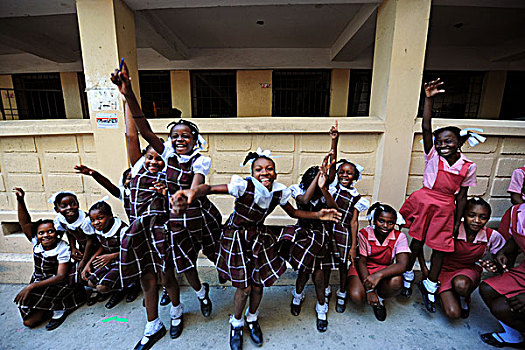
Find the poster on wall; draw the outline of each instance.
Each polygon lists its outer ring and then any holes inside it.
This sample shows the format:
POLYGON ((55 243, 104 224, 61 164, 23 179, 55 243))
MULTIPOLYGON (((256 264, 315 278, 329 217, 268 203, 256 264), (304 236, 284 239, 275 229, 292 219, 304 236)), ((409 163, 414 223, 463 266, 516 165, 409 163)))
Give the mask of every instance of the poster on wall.
POLYGON ((97 128, 100 129, 118 129, 118 118, 116 113, 97 113, 96 116, 96 120, 97 128))
POLYGON ((95 88, 87 90, 89 104, 91 112, 104 111, 114 111, 119 110, 119 106, 120 94, 118 90, 113 88, 95 88))

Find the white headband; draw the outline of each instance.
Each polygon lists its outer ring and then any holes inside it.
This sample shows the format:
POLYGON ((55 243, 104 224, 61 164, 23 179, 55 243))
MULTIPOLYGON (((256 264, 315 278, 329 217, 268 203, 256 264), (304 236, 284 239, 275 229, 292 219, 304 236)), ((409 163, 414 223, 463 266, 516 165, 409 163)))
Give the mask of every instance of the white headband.
POLYGON ((48 199, 48 201, 49 203, 54 204, 57 196, 61 194, 65 194, 75 196, 76 198, 76 196, 75 192, 71 191, 60 191, 55 193, 48 199))
MULTIPOLYGON (((280 158, 280 156, 273 156, 272 158, 272 152, 269 150, 268 149, 263 151, 261 147, 258 147, 256 151, 254 152, 256 153, 261 157, 266 157, 272 159, 280 158)), ((246 164, 240 163, 240 166, 243 167, 247 164, 251 164, 253 163, 254 159, 250 159, 250 160, 246 162, 246 164)))
MULTIPOLYGON (((384 211, 384 207, 381 205, 379 205, 379 206, 371 211, 366 217, 368 221, 373 223, 375 212, 377 208, 382 208, 384 211)), ((405 224, 406 222, 403 217, 400 213, 397 213, 396 218, 396 223, 394 224, 401 226, 405 224)))

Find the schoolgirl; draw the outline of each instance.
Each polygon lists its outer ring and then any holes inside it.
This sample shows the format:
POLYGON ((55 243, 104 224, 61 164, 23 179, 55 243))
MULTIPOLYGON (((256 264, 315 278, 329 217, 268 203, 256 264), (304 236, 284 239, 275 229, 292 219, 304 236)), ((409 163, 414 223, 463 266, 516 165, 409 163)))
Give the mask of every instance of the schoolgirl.
POLYGON ((478 286, 481 280, 482 267, 478 265, 480 260, 489 252, 495 254, 504 246, 505 240, 500 233, 485 226, 491 216, 491 207, 487 202, 477 196, 468 200, 458 234, 454 242, 455 251, 445 256, 439 277, 440 286, 438 291, 445 314, 451 319, 468 318, 470 310, 470 297, 472 293, 478 286))
POLYGON ((402 275, 406 268, 410 251, 405 234, 395 229, 395 225, 403 222, 391 206, 377 202, 370 207, 368 215, 371 225, 360 230, 358 234, 359 248, 359 257, 356 264, 350 266, 348 273, 348 290, 351 301, 358 305, 366 302, 372 306, 375 317, 380 321, 385 321, 387 314, 383 299, 398 295, 401 291, 403 286, 403 279, 402 275))
MULTIPOLYGON (((168 194, 172 195, 179 190, 191 188, 204 183, 205 177, 210 171, 211 159, 200 154, 205 142, 195 124, 185 120, 181 120, 168 124, 170 137, 164 144, 152 131, 148 122, 140 108, 131 87, 127 68, 124 62, 122 71, 112 75, 112 79, 119 87, 128 104, 136 126, 141 134, 158 153, 162 155, 167 167, 166 174, 168 194)), ((196 267, 198 255, 200 249, 214 263, 216 259, 217 243, 220 235, 222 219, 219 210, 205 197, 194 202, 187 212, 180 216, 170 214, 169 225, 170 232, 168 253, 178 273, 184 273, 189 283, 195 291, 200 303, 202 314, 206 317, 210 316, 212 309, 212 304, 209 295, 209 284, 200 281, 196 267)), ((182 316, 183 308, 182 303, 177 318, 181 320, 180 328, 182 332, 182 316)), ((173 279, 171 271, 166 271, 165 276, 173 279)), ((178 299, 181 297, 170 294, 170 298, 178 299)))
POLYGON ((211 186, 203 184, 192 189, 180 191, 170 198, 174 210, 180 214, 197 199, 208 194, 230 194, 236 198, 233 212, 230 216, 222 232, 216 267, 223 278, 231 281, 236 290, 234 300, 234 313, 230 318, 231 329, 230 336, 230 348, 242 350, 243 328, 246 320, 252 341, 259 347, 263 342, 262 332, 258 321, 258 310, 263 294, 263 287, 270 287, 286 270, 285 260, 279 255, 278 228, 271 229, 263 224, 265 219, 279 204, 290 217, 305 219, 336 220, 341 216, 335 209, 323 209, 317 212, 308 212, 294 209, 288 202, 292 192, 287 187, 275 181, 277 176, 274 162, 269 151, 262 152, 259 148, 258 152, 251 152, 247 155, 243 164, 251 162, 251 175, 244 179, 234 174, 229 184, 211 186), (250 301, 244 320, 242 315, 249 297, 250 301))
POLYGON ((37 326, 51 317, 50 321, 46 326, 46 330, 53 330, 62 324, 69 314, 85 302, 86 298, 86 293, 83 287, 76 285, 69 285, 67 276, 71 266, 70 262, 71 252, 67 243, 61 239, 63 233, 55 229, 53 220, 45 219, 33 223, 24 201, 25 192, 20 188, 16 187, 14 191, 16 195, 18 206, 18 214, 19 222, 26 237, 33 245, 34 270, 30 283, 19 292, 14 300, 19 306, 24 325, 31 328, 37 326))
MULTIPOLYGON (((512 205, 520 204, 525 202, 525 166, 513 170, 511 178, 507 191, 510 195, 512 205)), ((500 226, 499 226, 498 230, 507 240, 510 236, 509 232, 511 211, 512 207, 510 207, 504 214, 500 222, 500 226)), ((513 264, 514 258, 512 258, 512 266, 513 264)))
POLYGON ((454 252, 454 245, 453 234, 458 232, 461 220, 467 199, 468 186, 476 186, 476 164, 466 158, 461 152, 461 147, 467 139, 471 145, 483 142, 484 138, 467 130, 463 131, 456 127, 446 127, 431 131, 432 106, 432 97, 445 91, 441 89, 443 82, 438 80, 423 84, 426 96, 424 107, 422 126, 425 163, 423 181, 423 188, 411 194, 400 209, 400 213, 406 221, 406 225, 409 229, 409 235, 413 238, 410 245, 412 251, 404 277, 405 281, 404 289, 402 294, 409 298, 411 294, 411 284, 414 279, 413 266, 417 257, 421 255, 424 243, 432 249, 431 263, 428 278, 418 283, 426 309, 430 312, 435 312, 435 293, 438 287, 438 278, 445 253, 454 252))
POLYGON ((122 288, 120 277, 119 263, 120 247, 120 239, 124 232, 128 226, 119 219, 114 217, 111 208, 107 202, 103 201, 99 201, 90 208, 89 213, 91 223, 95 230, 100 246, 82 272, 82 278, 88 281, 88 285, 99 293, 104 294, 114 292, 105 307, 110 309, 117 305, 124 297, 125 292, 122 288))
POLYGON ((499 250, 496 254, 494 262, 498 270, 503 272, 501 275, 489 278, 483 281, 480 285, 480 294, 493 315, 497 318, 504 330, 505 331, 500 333, 496 332, 481 334, 481 340, 490 345, 497 347, 509 347, 522 349, 525 348, 525 261, 515 268, 509 268, 509 257, 513 256, 520 252, 525 252, 525 203, 512 206, 512 211, 510 229, 512 234, 502 249, 499 250))

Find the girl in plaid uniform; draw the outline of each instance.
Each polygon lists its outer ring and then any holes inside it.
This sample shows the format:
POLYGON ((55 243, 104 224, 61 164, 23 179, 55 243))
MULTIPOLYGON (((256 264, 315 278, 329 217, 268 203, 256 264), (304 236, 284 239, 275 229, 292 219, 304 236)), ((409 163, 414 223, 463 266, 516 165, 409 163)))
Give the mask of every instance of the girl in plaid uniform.
POLYGON ((262 152, 259 148, 258 152, 249 152, 243 164, 252 161, 252 175, 244 179, 236 175, 232 176, 230 184, 211 186, 203 184, 193 189, 180 191, 171 198, 173 208, 177 213, 181 213, 200 197, 210 194, 230 194, 236 198, 234 210, 223 229, 220 241, 220 248, 216 265, 222 277, 231 281, 233 286, 237 288, 234 299, 235 310, 230 319, 231 328, 230 345, 232 349, 242 349, 242 331, 244 323, 242 316, 248 297, 250 298, 249 308, 246 312, 246 321, 249 327, 251 339, 258 346, 262 345, 263 339, 261 330, 257 320, 258 309, 263 293, 263 287, 271 286, 284 272, 286 268, 284 259, 278 255, 279 245, 277 239, 280 228, 271 228, 264 225, 265 218, 279 205, 292 217, 306 219, 336 220, 339 215, 335 209, 324 209, 318 212, 307 212, 294 209, 288 202, 292 192, 285 186, 275 182, 277 175, 274 162, 270 157, 271 151, 262 152))
POLYGON ((14 300, 19 306, 24 325, 31 328, 40 324, 52 315, 50 322, 46 326, 46 330, 52 330, 61 325, 70 313, 85 302, 86 294, 82 286, 68 284, 68 272, 71 266, 70 262, 71 252, 67 243, 61 239, 62 233, 57 231, 54 226, 53 220, 39 220, 33 224, 25 203, 24 198, 25 192, 20 188, 14 188, 18 204, 18 213, 19 221, 26 238, 33 243, 34 271, 30 284, 25 287, 18 293, 14 300))
POLYGON ((402 273, 405 271, 410 251, 405 234, 395 229, 395 225, 404 222, 394 209, 388 205, 377 202, 370 209, 369 218, 371 225, 360 230, 358 234, 359 248, 359 258, 355 265, 350 266, 348 273, 348 290, 351 301, 360 306, 366 301, 373 309, 375 317, 380 321, 384 321, 386 317, 386 309, 383 303, 383 299, 395 296, 401 292, 403 285, 402 273))
POLYGON ((117 305, 124 296, 124 292, 121 287, 119 264, 120 242, 121 234, 127 229, 127 225, 119 219, 114 217, 110 205, 104 201, 99 201, 92 206, 89 211, 91 222, 95 230, 100 246, 82 272, 82 278, 88 281, 88 285, 102 294, 113 292, 113 294, 108 302, 105 306, 110 309, 117 305))

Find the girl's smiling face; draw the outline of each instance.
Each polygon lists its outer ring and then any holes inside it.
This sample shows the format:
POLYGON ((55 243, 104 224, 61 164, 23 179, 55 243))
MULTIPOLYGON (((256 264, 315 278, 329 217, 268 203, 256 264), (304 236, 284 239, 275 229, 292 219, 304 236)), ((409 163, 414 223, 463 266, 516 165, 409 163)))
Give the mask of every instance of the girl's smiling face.
POLYGON ((55 228, 53 223, 42 223, 37 228, 36 237, 38 242, 43 246, 44 250, 49 250, 54 248, 58 242, 58 236, 55 228))
POLYGON ((74 222, 78 218, 79 210, 79 204, 77 198, 71 195, 67 195, 62 198, 55 206, 55 211, 61 214, 65 217, 68 222, 74 222))
POLYGON ((277 177, 277 174, 275 170, 275 165, 273 161, 266 158, 258 158, 253 162, 252 167, 252 176, 260 182, 269 190, 271 190, 273 183, 277 177))
POLYGON ((374 222, 374 230, 376 235, 380 235, 382 237, 386 237, 394 228, 396 221, 396 217, 393 213, 387 212, 381 212, 378 217, 374 222))
POLYGON ((475 233, 479 232, 486 224, 490 218, 489 210, 483 205, 476 204, 474 205, 470 205, 465 209, 464 216, 464 221, 465 227, 468 232, 475 233))
POLYGON ((446 130, 441 132, 435 137, 434 142, 435 148, 438 154, 443 157, 446 158, 457 154, 458 150, 460 146, 460 143, 456 135, 452 131, 446 130))
POLYGON ((343 163, 339 168, 337 172, 338 180, 338 182, 344 187, 350 188, 353 183, 356 177, 356 171, 355 167, 348 163, 343 163))
POLYGON ((155 174, 163 170, 165 165, 164 161, 160 155, 151 147, 148 147, 148 148, 144 156, 145 158, 144 166, 150 173, 155 174))
POLYGON ((189 154, 193 151, 195 144, 195 138, 190 129, 187 125, 182 124, 178 124, 172 128, 170 136, 172 140, 172 144, 174 149, 177 154, 182 155, 189 154))
POLYGON ((91 223, 91 225, 98 231, 104 231, 109 226, 111 222, 113 217, 106 214, 101 210, 97 209, 92 209, 89 214, 91 223))

